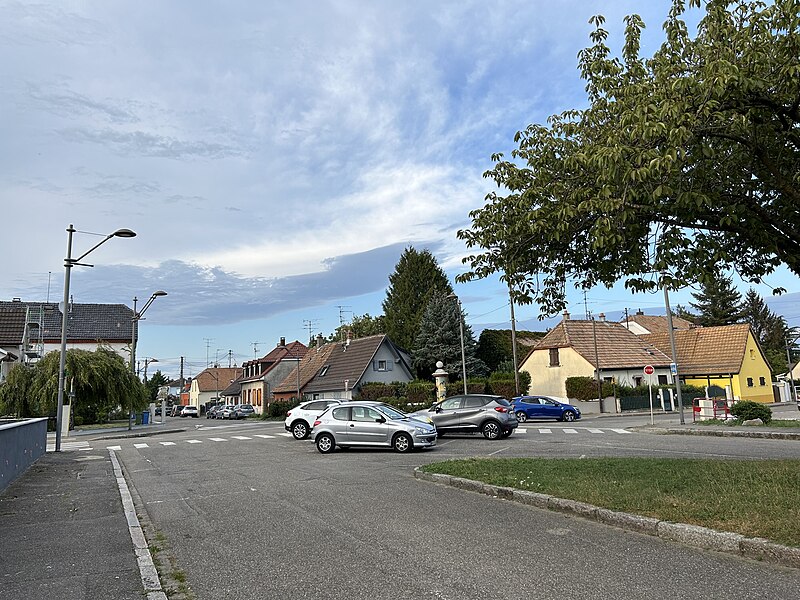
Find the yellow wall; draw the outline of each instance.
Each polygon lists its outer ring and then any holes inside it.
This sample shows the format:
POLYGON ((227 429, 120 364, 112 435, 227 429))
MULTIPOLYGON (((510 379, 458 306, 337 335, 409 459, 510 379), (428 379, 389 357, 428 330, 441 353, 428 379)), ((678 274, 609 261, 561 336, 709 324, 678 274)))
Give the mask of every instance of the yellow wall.
POLYGON ((549 349, 534 350, 527 358, 519 370, 530 373, 531 383, 529 393, 565 398, 567 397, 565 381, 569 377, 583 376, 595 378, 595 370, 592 365, 572 348, 559 348, 559 367, 550 367, 549 349))

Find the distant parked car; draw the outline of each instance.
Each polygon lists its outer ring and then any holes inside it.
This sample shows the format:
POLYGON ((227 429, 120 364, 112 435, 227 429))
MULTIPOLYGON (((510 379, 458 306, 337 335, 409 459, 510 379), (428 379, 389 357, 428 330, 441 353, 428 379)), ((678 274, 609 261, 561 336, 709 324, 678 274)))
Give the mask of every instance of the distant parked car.
POLYGON ((285 430, 291 432, 294 438, 300 440, 304 439, 308 437, 312 429, 314 421, 330 406, 341 403, 341 400, 330 399, 328 400, 317 400, 305 402, 291 409, 286 413, 285 424, 285 430))
POLYGON ((436 426, 437 431, 440 437, 447 433, 472 433, 479 432, 483 434, 485 438, 493 440, 509 436, 519 424, 509 401, 500 396, 480 394, 468 394, 450 397, 428 409, 411 413, 411 417, 431 420, 436 426))
POLYGON ((512 405, 517 418, 520 422, 524 422, 530 419, 554 419, 560 421, 572 422, 581 418, 581 412, 576 406, 561 402, 553 398, 545 396, 522 396, 513 398, 512 405))
POLYGON ((235 405, 229 404, 224 406, 216 412, 216 418, 221 419, 229 419, 233 418, 233 416, 235 409, 235 405))
POLYGON ((199 412, 198 407, 190 405, 186 405, 181 412, 180 417, 188 417, 199 418, 199 412))
POLYGON ((437 435, 436 428, 433 424, 413 418, 389 405, 372 401, 349 402, 331 406, 315 420, 313 429, 315 445, 320 453, 331 453, 337 445, 344 448, 354 446, 380 446, 393 448, 397 452, 409 452, 415 448, 429 448, 435 446, 437 435))
POLYGON ((183 405, 177 405, 177 404, 172 406, 169 410, 169 416, 174 417, 179 417, 183 408, 183 405))
POLYGON ((255 414, 255 410, 252 404, 241 404, 235 406, 233 418, 238 419, 243 419, 255 414))
POLYGON ((223 405, 214 405, 210 407, 209 407, 206 412, 206 418, 209 419, 216 418, 216 416, 217 412, 223 408, 223 405))

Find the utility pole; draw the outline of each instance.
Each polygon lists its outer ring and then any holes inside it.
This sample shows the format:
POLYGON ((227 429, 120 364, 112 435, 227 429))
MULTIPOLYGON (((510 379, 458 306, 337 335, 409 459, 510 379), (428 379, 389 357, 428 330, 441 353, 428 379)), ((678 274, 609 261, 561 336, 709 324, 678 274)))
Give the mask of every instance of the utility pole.
POLYGON ((209 360, 210 344, 212 340, 213 342, 213 338, 203 338, 206 344, 206 367, 208 367, 210 363, 209 360))
POLYGON ((517 347, 516 336, 516 325, 513 295, 510 280, 508 284, 509 291, 510 313, 511 320, 512 346, 512 356, 514 372, 515 388, 515 392, 516 396, 520 396, 520 387, 518 367, 517 347))
POLYGON ((679 380, 677 354, 675 338, 672 315, 670 306, 667 286, 664 281, 664 277, 667 273, 662 273, 662 285, 664 293, 667 320, 672 357, 672 361, 671 369, 675 380, 676 394, 680 415, 680 424, 685 424, 680 379, 679 380))
POLYGON ((228 354, 228 368, 231 368, 232 362, 232 351, 233 350, 229 349, 228 354))
MULTIPOLYGON (((787 361, 789 378, 790 380, 790 398, 793 398, 796 403, 798 399, 793 376, 793 367, 791 359, 790 348, 790 341, 788 337, 785 339, 786 345, 787 361)), ((797 340, 797 338, 791 341, 791 346, 794 346, 794 344, 797 340)))

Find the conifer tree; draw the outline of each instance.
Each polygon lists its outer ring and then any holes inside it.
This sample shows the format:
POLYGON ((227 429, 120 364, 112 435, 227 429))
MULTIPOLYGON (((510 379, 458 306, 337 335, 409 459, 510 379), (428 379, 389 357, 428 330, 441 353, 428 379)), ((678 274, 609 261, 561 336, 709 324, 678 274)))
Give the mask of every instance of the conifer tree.
POLYGON ((717 326, 737 323, 743 320, 742 299, 741 294, 733 287, 732 278, 721 275, 711 278, 701 286, 701 290, 693 295, 696 301, 688 303, 697 311, 696 323, 703 326, 717 326))
POLYGON ((749 288, 742 306, 744 319, 750 324, 754 335, 759 342, 768 362, 774 371, 783 372, 787 370, 786 349, 786 340, 789 333, 788 324, 783 317, 772 312, 761 297, 754 289, 749 288))

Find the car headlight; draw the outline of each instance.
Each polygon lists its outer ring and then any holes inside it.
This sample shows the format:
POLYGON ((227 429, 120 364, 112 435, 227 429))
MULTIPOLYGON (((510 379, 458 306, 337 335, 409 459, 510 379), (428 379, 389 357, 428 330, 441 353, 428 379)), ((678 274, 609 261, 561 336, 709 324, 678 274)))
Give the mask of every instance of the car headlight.
POLYGON ((420 427, 415 427, 415 433, 423 435, 432 433, 433 432, 429 429, 424 428, 420 427))

